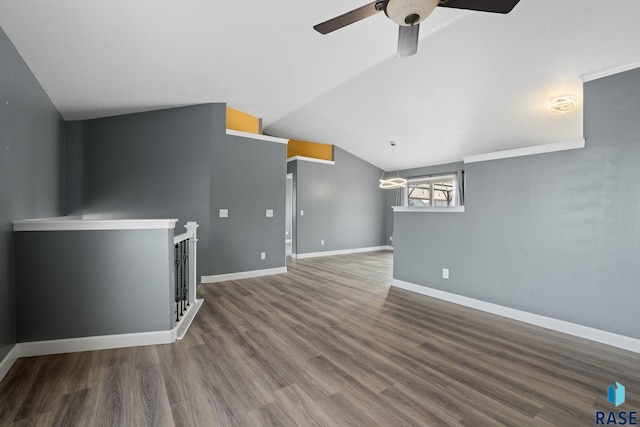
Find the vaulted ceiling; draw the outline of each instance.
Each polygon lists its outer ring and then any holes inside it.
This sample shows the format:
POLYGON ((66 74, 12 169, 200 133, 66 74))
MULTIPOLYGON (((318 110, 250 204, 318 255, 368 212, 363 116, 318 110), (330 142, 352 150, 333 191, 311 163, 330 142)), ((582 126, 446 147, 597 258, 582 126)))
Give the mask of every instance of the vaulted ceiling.
POLYGON ((397 27, 382 13, 323 37, 312 29, 313 25, 365 4, 368 0, 272 0, 268 1, 132 0, 0 0, 0 24, 66 120, 82 119, 195 103, 220 102, 262 118, 265 132, 277 136, 335 144, 386 170, 453 162, 467 155, 582 138, 582 73, 640 59, 640 2, 636 0, 523 0, 507 15, 439 8, 422 24, 418 55, 396 59, 397 27), (549 98, 569 94, 578 98, 578 109, 565 115, 550 115, 546 109, 549 98), (390 140, 398 142, 393 153, 389 145, 390 140))

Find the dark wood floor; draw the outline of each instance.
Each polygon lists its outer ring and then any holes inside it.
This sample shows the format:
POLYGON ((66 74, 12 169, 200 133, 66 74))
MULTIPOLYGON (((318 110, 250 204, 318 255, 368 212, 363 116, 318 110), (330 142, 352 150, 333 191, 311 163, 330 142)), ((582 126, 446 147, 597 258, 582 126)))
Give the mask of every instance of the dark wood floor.
POLYGON ((594 425, 594 411, 614 409, 606 401, 606 388, 617 380, 626 386, 628 402, 618 409, 640 410, 640 355, 527 325, 390 287, 391 253, 376 253, 290 261, 288 274, 199 286, 199 297, 206 299, 185 339, 174 344, 20 359, 0 385, 0 426, 36 425, 189 426, 318 426, 448 426, 539 425, 562 426, 594 425))

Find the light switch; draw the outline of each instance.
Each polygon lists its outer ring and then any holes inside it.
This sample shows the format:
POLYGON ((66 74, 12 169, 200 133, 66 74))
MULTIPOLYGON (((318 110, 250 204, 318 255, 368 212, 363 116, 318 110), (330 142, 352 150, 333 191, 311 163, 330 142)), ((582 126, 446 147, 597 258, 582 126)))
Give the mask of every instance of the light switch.
POLYGON ((222 218, 227 218, 229 216, 228 213, 228 209, 219 209, 219 217, 222 218))
POLYGON ((273 217, 273 209, 267 209, 266 212, 266 217, 273 217))

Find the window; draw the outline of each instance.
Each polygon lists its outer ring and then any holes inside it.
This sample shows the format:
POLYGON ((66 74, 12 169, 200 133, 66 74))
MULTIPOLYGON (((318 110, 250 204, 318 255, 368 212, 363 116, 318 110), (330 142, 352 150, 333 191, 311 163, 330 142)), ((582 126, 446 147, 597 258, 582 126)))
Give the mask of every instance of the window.
POLYGON ((403 192, 404 202, 404 206, 419 207, 438 207, 461 206, 458 182, 457 176, 453 174, 437 176, 410 178, 406 187, 403 192))

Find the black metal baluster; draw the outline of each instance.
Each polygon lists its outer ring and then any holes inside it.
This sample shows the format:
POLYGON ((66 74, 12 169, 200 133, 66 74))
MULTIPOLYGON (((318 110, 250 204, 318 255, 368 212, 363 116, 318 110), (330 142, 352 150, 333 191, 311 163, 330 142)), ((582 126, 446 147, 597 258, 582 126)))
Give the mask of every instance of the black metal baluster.
POLYGON ((186 307, 188 308, 190 304, 189 303, 189 290, 190 276, 189 251, 189 240, 187 240, 185 245, 186 249, 185 260, 185 264, 186 268, 185 273, 185 297, 186 307))
POLYGON ((175 295, 176 311, 175 309, 176 315, 176 322, 179 321, 180 314, 179 313, 179 299, 180 295, 179 272, 179 244, 174 244, 174 254, 175 276, 175 295))
POLYGON ((175 282, 176 322, 178 322, 189 306, 188 296, 189 298, 189 279, 190 275, 189 268, 189 240, 187 239, 174 245, 175 275, 175 282))

